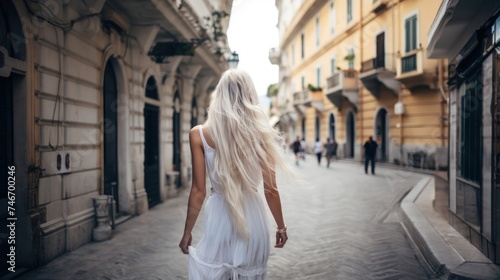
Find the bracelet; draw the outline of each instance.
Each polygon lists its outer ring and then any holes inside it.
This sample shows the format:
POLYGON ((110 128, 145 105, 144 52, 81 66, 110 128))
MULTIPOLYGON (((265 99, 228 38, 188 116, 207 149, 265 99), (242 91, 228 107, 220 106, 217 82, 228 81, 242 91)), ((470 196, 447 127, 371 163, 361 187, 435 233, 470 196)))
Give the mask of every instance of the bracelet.
POLYGON ((277 226, 277 233, 286 233, 287 229, 287 228, 286 224, 285 226, 283 229, 279 229, 277 226))

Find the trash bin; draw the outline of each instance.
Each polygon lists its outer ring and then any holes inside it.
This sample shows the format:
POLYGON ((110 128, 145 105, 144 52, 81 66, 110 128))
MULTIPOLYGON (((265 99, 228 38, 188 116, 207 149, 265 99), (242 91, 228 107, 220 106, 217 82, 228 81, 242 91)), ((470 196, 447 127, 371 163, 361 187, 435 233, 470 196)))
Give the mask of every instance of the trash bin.
POLYGON ((102 241, 110 239, 112 235, 112 230, 109 219, 109 199, 110 199, 108 195, 98 195, 100 196, 92 197, 93 201, 96 219, 96 226, 93 230, 93 241, 102 241))

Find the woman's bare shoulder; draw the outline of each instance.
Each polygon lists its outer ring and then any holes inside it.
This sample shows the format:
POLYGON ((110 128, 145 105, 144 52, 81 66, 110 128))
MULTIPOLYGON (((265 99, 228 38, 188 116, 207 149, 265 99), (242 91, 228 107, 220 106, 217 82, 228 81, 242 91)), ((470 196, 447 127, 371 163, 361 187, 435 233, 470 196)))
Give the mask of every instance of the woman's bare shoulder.
POLYGON ((193 142, 198 143, 202 143, 201 139, 200 130, 200 126, 202 125, 198 125, 191 128, 189 135, 190 141, 193 142))

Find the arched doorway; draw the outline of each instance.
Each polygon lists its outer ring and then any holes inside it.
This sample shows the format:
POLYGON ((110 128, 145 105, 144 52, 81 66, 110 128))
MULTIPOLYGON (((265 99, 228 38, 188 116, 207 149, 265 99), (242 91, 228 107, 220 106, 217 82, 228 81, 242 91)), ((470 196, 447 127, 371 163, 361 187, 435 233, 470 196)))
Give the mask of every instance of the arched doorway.
POLYGON ((181 161, 181 105, 180 94, 178 90, 176 90, 174 96, 173 128, 173 170, 179 172, 179 175, 177 176, 176 187, 179 188, 182 186, 181 161))
POLYGON ((113 58, 110 58, 105 66, 103 92, 103 124, 102 126, 104 139, 104 143, 103 147, 104 151, 104 162, 103 166, 104 172, 104 194, 108 195, 112 195, 116 203, 116 213, 120 212, 119 194, 118 157, 118 117, 117 113, 118 95, 117 77, 113 67, 113 58))
POLYGON ((336 139, 335 119, 335 117, 333 113, 331 113, 329 119, 329 138, 332 139, 336 139))
POLYGON ((321 142, 321 133, 320 120, 319 116, 316 116, 315 121, 315 139, 319 139, 321 142))
MULTIPOLYGON (((31 178, 39 176, 41 171, 33 166, 29 167, 35 161, 29 157, 34 155, 33 140, 34 132, 33 113, 26 110, 27 106, 34 97, 29 94, 27 79, 33 79, 26 71, 27 54, 26 50, 32 40, 26 40, 23 29, 25 23, 20 19, 28 16, 22 1, 7 1, 0 1, 0 155, 0 167, 2 171, 0 178, 4 185, 0 192, 0 205, 6 205, 0 213, 0 251, 8 253, 10 245, 7 239, 9 235, 7 225, 8 212, 7 206, 15 206, 16 230, 16 267, 33 267, 36 263, 36 254, 39 253, 40 239, 32 237, 39 234, 40 218, 44 218, 43 214, 32 218, 29 214, 38 207, 38 196, 35 192, 31 178), (8 205, 9 201, 15 201, 15 205, 8 205)), ((8 273, 9 264, 5 261, 0 264, 0 277, 8 273)))
POLYGON ((306 137, 306 119, 304 116, 301 121, 301 139, 305 141, 306 137))
POLYGON ((388 128, 387 125, 387 110, 383 108, 377 112, 376 118, 375 129, 376 141, 378 142, 379 146, 377 157, 378 160, 383 161, 387 161, 388 156, 387 155, 388 128))
MULTIPOLYGON (((8 189, 9 177, 11 177, 8 173, 10 166, 13 166, 14 160, 14 154, 13 150, 14 146, 13 123, 13 99, 12 74, 10 73, 3 75, 0 73, 0 148, 0 167, 2 171, 0 174, 0 181, 5 185, 0 193, 0 205, 5 205, 5 211, 0 211, 1 226, 0 231, 0 250, 3 252, 9 252, 9 246, 7 242, 8 232, 7 223, 8 189)), ((7 10, 4 10, 4 2, 0 6, 0 47, 6 48, 4 50, 9 57, 13 56, 13 49, 8 39, 9 31, 6 14, 7 10)), ((9 265, 5 260, 0 265, 0 276, 7 273, 9 265)))
POLYGON ((347 113, 346 124, 346 143, 345 156, 348 158, 353 158, 355 153, 355 119, 354 113, 351 111, 347 113))
POLYGON ((198 111, 196 99, 194 96, 192 100, 191 113, 191 128, 197 125, 198 123, 198 111))
POLYGON ((145 135, 144 152, 144 184, 148 199, 149 209, 160 202, 160 175, 159 152, 159 139, 160 135, 159 128, 160 111, 159 106, 159 98, 156 81, 154 77, 150 77, 147 82, 145 94, 146 96, 146 101, 144 109, 144 130, 145 135))

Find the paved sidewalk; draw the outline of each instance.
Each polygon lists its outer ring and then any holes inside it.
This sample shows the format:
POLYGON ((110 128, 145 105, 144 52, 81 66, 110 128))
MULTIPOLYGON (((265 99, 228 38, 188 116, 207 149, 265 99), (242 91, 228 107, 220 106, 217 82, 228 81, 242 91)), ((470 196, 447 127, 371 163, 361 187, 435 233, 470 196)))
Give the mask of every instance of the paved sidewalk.
MULTIPOLYGON (((448 207, 449 199, 447 175, 446 171, 439 171, 411 168, 404 168, 391 164, 383 163, 377 165, 393 170, 393 174, 397 174, 406 170, 424 175, 421 180, 401 202, 401 214, 403 218, 403 224, 423 262, 428 274, 431 278, 440 279, 500 279, 500 265, 495 265, 448 223, 448 207)), ((351 160, 341 160, 341 162, 357 165, 358 162, 351 160)))
MULTIPOLYGON (((398 172, 385 168, 376 168, 377 176, 365 175, 362 166, 350 163, 334 162, 328 170, 324 165, 318 167, 312 156, 301 162, 299 166, 293 166, 301 178, 300 182, 287 183, 281 180, 279 186, 282 196, 284 214, 289 231, 289 241, 283 249, 272 249, 268 267, 270 279, 429 279, 402 225, 398 210, 401 199, 422 179, 424 175, 404 171, 398 172)), ((31 280, 60 279, 187 279, 187 257, 180 252, 178 245, 184 226, 188 190, 184 190, 179 196, 155 207, 143 215, 136 217, 117 227, 111 240, 98 243, 90 243, 18 278, 31 280)), ((194 244, 199 240, 203 226, 203 215, 201 215, 193 233, 194 244)), ((289 160, 293 165, 293 156, 289 160)))
POLYGON ((439 189, 447 185, 447 182, 438 177, 429 176, 427 181, 413 188, 401 203, 404 224, 414 242, 423 256, 432 275, 437 278, 444 279, 500 279, 500 266, 493 263, 451 226, 445 218, 437 212, 442 212, 443 204, 448 205, 448 201, 441 201, 445 198, 439 196, 439 189))

